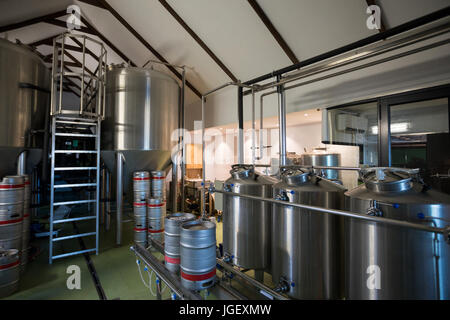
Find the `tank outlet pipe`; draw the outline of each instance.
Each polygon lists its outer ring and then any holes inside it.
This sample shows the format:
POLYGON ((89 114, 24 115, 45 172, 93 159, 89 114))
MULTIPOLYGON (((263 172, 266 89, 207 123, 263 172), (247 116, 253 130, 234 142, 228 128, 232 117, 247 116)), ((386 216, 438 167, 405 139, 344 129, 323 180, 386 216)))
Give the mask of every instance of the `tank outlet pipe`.
POLYGON ((288 202, 281 200, 248 195, 220 190, 215 189, 211 187, 209 192, 216 192, 233 196, 254 200, 267 202, 303 209, 309 210, 314 212, 318 212, 337 215, 346 217, 359 219, 378 223, 382 223, 397 226, 410 228, 429 232, 443 234, 449 242, 450 230, 450 225, 443 228, 438 228, 406 221, 380 217, 356 213, 348 211, 333 209, 288 202))
POLYGON ((26 151, 22 151, 18 157, 17 162, 17 175, 25 175, 26 173, 26 167, 27 151, 25 150, 26 151))
POLYGON ((234 267, 221 259, 217 258, 217 264, 227 271, 232 273, 237 276, 251 284, 253 286, 259 289, 261 294, 268 296, 274 299, 281 300, 289 300, 289 299, 277 292, 268 287, 262 283, 258 281, 244 273, 238 270, 234 267))
POLYGON ((120 152, 116 152, 116 180, 117 178, 116 185, 116 245, 119 246, 122 244, 122 226, 123 204, 123 173, 124 175, 123 168, 125 160, 123 154, 120 152))
MULTIPOLYGON (((202 178, 201 209, 202 218, 206 218, 206 204, 205 200, 206 196, 206 177, 205 154, 206 149, 205 138, 205 105, 206 97, 229 86, 236 86, 240 88, 251 88, 254 92, 256 86, 245 85, 240 82, 228 82, 203 94, 201 98, 201 104, 202 126, 201 130, 202 140, 202 178)), ((243 133, 239 130, 238 148, 239 152, 238 154, 239 162, 242 162, 243 158, 243 133)))

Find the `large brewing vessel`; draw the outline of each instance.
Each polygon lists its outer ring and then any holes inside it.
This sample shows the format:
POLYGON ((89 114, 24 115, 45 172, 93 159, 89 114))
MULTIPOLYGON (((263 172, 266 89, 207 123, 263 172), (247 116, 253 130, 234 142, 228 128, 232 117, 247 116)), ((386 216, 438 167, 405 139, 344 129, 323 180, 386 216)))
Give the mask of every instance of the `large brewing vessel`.
POLYGON ((174 79, 163 73, 150 69, 133 67, 117 66, 113 65, 108 68, 107 74, 105 119, 102 124, 102 156, 110 171, 114 170, 115 152, 120 151, 124 157, 124 191, 130 190, 132 172, 137 169, 149 171, 154 170, 167 170, 171 163, 171 151, 178 139, 171 140, 171 135, 178 126, 180 95, 180 87, 174 79))
MULTIPOLYGON (((450 299, 450 246, 442 236, 428 232, 385 224, 365 221, 353 218, 345 220, 345 233, 346 299, 450 299)), ((418 170, 390 168, 371 168, 361 170, 360 175, 364 184, 346 193, 346 204, 349 211, 433 226, 444 227, 450 224, 450 196, 430 189, 423 183, 418 174, 418 170)))
POLYGON ((49 115, 50 87, 50 72, 40 57, 27 46, 19 43, 13 43, 4 39, 0 39, 0 150, 2 155, 0 159, 0 176, 16 173, 15 161, 21 152, 28 149, 28 167, 30 168, 39 162, 42 152, 46 115, 49 115))
MULTIPOLYGON (((243 268, 262 270, 270 268, 271 207, 270 203, 246 199, 235 196, 224 194, 223 199, 223 241, 224 253, 231 258, 234 264, 243 268)), ((256 173, 253 165, 240 165, 233 165, 230 171, 231 177, 224 184, 224 190, 236 193, 264 197, 271 197, 273 184, 279 181, 274 178, 269 176, 260 175, 256 173)))
MULTIPOLYGON (((316 166, 335 167, 339 166, 340 159, 340 155, 337 153, 331 153, 318 149, 313 150, 315 151, 308 153, 301 154, 302 164, 306 166, 316 166)), ((339 180, 339 171, 331 169, 316 169, 315 172, 322 175, 330 180, 339 180)))
MULTIPOLYGON (((343 258, 342 241, 342 217, 283 205, 274 204, 272 215, 272 273, 273 281, 277 283, 283 280, 289 284, 288 296, 298 299, 342 299, 343 258)), ((346 189, 342 186, 329 180, 320 177, 309 171, 303 169, 286 167, 281 170, 282 181, 273 186, 273 195, 275 199, 296 203, 334 209, 342 209, 344 204, 344 193, 346 189)))

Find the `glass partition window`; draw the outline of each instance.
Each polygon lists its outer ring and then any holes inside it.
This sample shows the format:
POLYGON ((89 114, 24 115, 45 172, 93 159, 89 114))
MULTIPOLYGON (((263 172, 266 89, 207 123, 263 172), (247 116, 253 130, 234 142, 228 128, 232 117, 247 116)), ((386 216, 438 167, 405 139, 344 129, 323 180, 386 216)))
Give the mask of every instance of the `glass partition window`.
POLYGON ((373 102, 364 104, 327 110, 327 117, 326 121, 327 125, 328 139, 327 143, 333 144, 356 145, 360 147, 360 163, 368 165, 378 165, 378 124, 377 103, 373 102))

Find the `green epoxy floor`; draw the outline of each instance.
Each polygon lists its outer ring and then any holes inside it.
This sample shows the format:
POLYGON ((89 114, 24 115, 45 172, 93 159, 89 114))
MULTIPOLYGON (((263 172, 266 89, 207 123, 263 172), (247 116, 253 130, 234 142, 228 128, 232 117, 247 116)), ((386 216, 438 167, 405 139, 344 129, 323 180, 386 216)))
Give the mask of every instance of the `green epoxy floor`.
MULTIPOLYGON (((85 258, 81 255, 55 260, 52 265, 48 265, 48 238, 32 240, 32 246, 40 248, 40 253, 28 264, 27 269, 21 277, 19 291, 4 299, 33 300, 98 300, 99 296, 97 292, 92 278, 89 272, 85 258), (70 265, 79 265, 81 272, 81 289, 68 290, 66 283, 67 278, 71 275, 65 272, 70 265)), ((129 249, 133 242, 133 225, 132 218, 128 215, 123 217, 123 246, 115 247, 115 221, 112 221, 110 230, 106 232, 102 226, 100 232, 100 248, 98 256, 92 253, 91 257, 107 299, 138 300, 156 299, 150 292, 149 288, 144 285, 138 272, 135 254, 129 249)), ((78 240, 70 240, 57 250, 73 251, 80 250, 78 240)), ((258 295, 242 287, 238 281, 233 281, 233 286, 242 290, 248 296, 258 298, 258 295)), ((217 242, 222 243, 222 223, 217 223, 217 242)), ((148 285, 149 273, 140 265, 143 278, 148 285)), ((77 223, 80 232, 88 232, 90 226, 77 223)), ((271 275, 265 274, 265 283, 271 285, 271 275)), ((94 243, 85 237, 86 247, 90 248, 94 243)), ((168 289, 162 296, 165 300, 170 297, 170 293, 168 289)), ((156 292, 154 275, 152 281, 152 291, 156 292)), ((66 231, 73 233, 73 228, 69 223, 66 231)), ((212 292, 206 299, 215 299, 216 295, 212 292)), ((155 253, 160 259, 164 257, 159 253, 155 253)), ((252 276, 253 271, 247 273, 252 276)))

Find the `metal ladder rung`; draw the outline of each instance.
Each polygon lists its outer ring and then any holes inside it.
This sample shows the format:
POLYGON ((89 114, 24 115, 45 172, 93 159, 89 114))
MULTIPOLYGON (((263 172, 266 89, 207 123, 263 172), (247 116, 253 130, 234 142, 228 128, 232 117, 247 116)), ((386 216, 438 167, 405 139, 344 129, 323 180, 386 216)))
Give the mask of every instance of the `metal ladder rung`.
POLYGON ((95 170, 98 168, 96 167, 55 167, 54 170, 57 171, 67 171, 84 170, 95 170))
POLYGON ((97 135, 95 134, 87 134, 71 133, 55 133, 55 136, 59 136, 72 137, 97 137, 97 135))
POLYGON ((54 260, 57 259, 71 256, 81 254, 97 251, 96 247, 91 249, 89 249, 77 251, 64 254, 53 256, 51 257, 53 261, 54 260))
POLYGON ((56 123, 69 124, 82 125, 91 126, 95 126, 98 124, 94 123, 86 122, 81 122, 66 120, 56 120, 56 123))
POLYGON ((89 153, 94 154, 98 153, 97 151, 93 150, 56 150, 53 152, 58 153, 80 153, 80 154, 82 153, 87 154, 89 153))
POLYGON ((53 204, 54 206, 67 205, 79 204, 90 203, 96 202, 96 200, 77 200, 75 201, 69 201, 61 202, 57 202, 53 204))
POLYGON ((68 222, 81 221, 94 219, 98 218, 95 216, 85 216, 87 217, 82 217, 72 218, 62 219, 53 221, 53 224, 67 223, 68 222))
POLYGON ((81 187, 95 186, 98 184, 94 183, 80 183, 78 184, 66 184, 54 185, 54 188, 64 188, 81 187))
POLYGON ((66 236, 54 238, 51 240, 54 242, 66 240, 78 238, 90 236, 98 234, 95 232, 88 232, 90 233, 77 234, 66 236))

